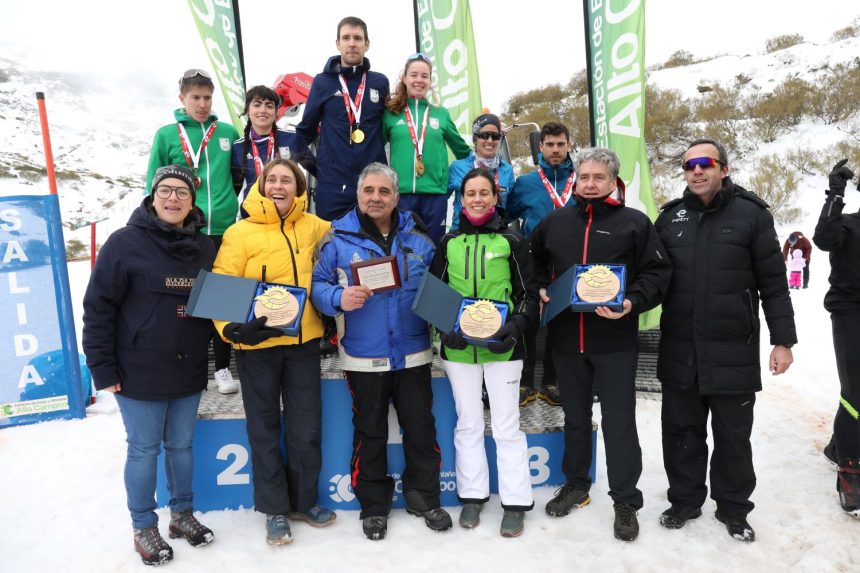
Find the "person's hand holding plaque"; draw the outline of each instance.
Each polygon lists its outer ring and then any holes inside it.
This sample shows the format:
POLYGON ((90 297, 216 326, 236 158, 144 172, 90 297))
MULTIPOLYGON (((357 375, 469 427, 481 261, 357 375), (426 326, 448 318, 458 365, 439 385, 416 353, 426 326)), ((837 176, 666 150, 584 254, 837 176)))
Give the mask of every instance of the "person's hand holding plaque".
POLYGON ((618 319, 630 313, 632 309, 632 304, 629 299, 625 298, 622 304, 623 308, 622 312, 616 312, 604 306, 600 306, 595 309, 595 314, 604 318, 611 319, 618 319))
POLYGON ((345 311, 350 311, 362 308, 369 297, 373 295, 373 291, 368 286, 360 285, 353 285, 345 288, 341 294, 340 308, 345 311))
POLYGON ((524 320, 522 315, 513 315, 508 318, 506 322, 492 337, 499 342, 492 342, 486 346, 489 350, 495 354, 503 354, 508 352, 513 349, 516 343, 520 338, 524 329, 524 320))
POLYGON ((271 338, 284 335, 283 332, 277 329, 266 327, 267 317, 262 316, 243 324, 232 322, 227 324, 223 330, 224 337, 235 343, 253 346, 271 338))
POLYGON ((465 340, 460 332, 456 330, 453 330, 449 333, 440 332, 440 338, 443 345, 454 350, 463 350, 468 346, 468 342, 465 340))

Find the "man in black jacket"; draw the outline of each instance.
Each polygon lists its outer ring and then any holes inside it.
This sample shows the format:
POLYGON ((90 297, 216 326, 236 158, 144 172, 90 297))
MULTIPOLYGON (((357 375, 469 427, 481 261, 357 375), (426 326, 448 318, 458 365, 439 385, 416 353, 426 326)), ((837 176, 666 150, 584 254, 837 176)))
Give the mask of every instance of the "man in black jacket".
POLYGON ((731 181, 726 151, 717 141, 702 139, 692 142, 685 153, 683 166, 687 184, 682 197, 666 204, 654 225, 670 256, 674 272, 662 311, 658 374, 663 387, 662 420, 664 466, 668 475, 670 508, 661 514, 660 524, 672 530, 682 527, 688 519, 699 517, 707 494, 707 419, 710 412, 714 446, 710 474, 711 496, 717 503, 716 518, 725 524, 731 537, 751 543, 756 537, 745 516, 755 507, 749 499, 756 484, 750 441, 756 392, 762 389, 759 353, 759 301, 762 305, 773 345, 768 367, 774 375, 783 374, 793 361, 791 347, 797 340, 784 263, 767 203, 731 181))
POLYGON ((593 390, 595 385, 600 395, 609 484, 615 512, 614 533, 617 538, 630 542, 637 537, 639 529, 636 513, 643 505, 642 492, 636 487, 642 470, 641 453, 635 419, 635 376, 637 363, 638 315, 659 304, 668 287, 672 271, 665 251, 648 217, 643 212, 624 206, 624 184, 618 177, 619 161, 615 153, 606 148, 585 148, 575 158, 576 184, 575 201, 546 215, 530 237, 542 302, 549 302, 545 289, 552 279, 576 264, 625 264, 626 282, 621 312, 602 306, 591 312, 563 311, 548 323, 548 336, 551 340, 565 422, 565 450, 562 466, 567 482, 546 505, 548 515, 559 517, 589 503, 593 390))
POLYGON ((860 413, 860 321, 860 223, 860 213, 843 214, 843 198, 847 184, 855 174, 846 166, 847 160, 843 160, 835 165, 829 176, 829 190, 812 240, 821 250, 829 252, 831 269, 829 280, 831 286, 824 300, 824 306, 831 313, 833 340, 840 383, 840 404, 834 421, 835 457, 838 464, 837 488, 843 510, 854 518, 860 518, 860 413))

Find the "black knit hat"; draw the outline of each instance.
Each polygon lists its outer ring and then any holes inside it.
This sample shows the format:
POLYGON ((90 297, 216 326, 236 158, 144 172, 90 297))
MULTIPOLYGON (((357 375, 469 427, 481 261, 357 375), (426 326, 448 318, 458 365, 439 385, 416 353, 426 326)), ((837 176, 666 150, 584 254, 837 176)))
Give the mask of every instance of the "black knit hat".
POLYGON ((195 177, 192 171, 187 167, 180 165, 168 165, 157 169, 153 177, 151 188, 153 194, 155 189, 161 181, 167 178, 176 178, 181 180, 186 183, 192 192, 192 197, 194 197, 196 190, 195 177))
POLYGON ((488 113, 479 115, 473 122, 472 127, 472 133, 475 134, 479 133, 482 128, 487 125, 495 125, 501 133, 501 124, 500 119, 496 115, 488 113))

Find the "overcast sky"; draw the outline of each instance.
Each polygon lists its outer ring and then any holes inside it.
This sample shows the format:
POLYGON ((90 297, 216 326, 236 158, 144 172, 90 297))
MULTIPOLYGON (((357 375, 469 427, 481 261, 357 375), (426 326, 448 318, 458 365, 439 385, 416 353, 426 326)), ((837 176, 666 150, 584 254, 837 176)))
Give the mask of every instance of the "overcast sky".
MULTIPOLYGON (((0 52, 19 57, 20 51, 27 51, 24 64, 42 68, 89 73, 164 85, 165 98, 175 103, 176 81, 182 70, 192 67, 210 68, 186 0, 88 0, 80 3, 63 0, 4 0, 0 22, 0 52)), ((260 83, 271 85, 279 74, 300 71, 315 75, 328 57, 335 54, 336 23, 345 15, 356 15, 368 22, 371 45, 367 54, 373 68, 395 79, 408 55, 415 51, 411 0, 323 0, 295 2, 284 0, 239 0, 248 86, 260 83)), ((515 93, 551 83, 564 83, 585 65, 581 2, 566 0, 470 0, 484 105, 497 113, 505 101, 515 93)), ((767 37, 798 32, 810 41, 821 43, 860 14, 858 0, 821 0, 803 3, 772 0, 715 0, 707 3, 676 0, 649 0, 646 5, 646 64, 664 62, 670 54, 681 49, 703 56, 727 53, 740 55, 762 52, 767 37)), ((216 102, 216 111, 225 111, 223 104, 216 102)))

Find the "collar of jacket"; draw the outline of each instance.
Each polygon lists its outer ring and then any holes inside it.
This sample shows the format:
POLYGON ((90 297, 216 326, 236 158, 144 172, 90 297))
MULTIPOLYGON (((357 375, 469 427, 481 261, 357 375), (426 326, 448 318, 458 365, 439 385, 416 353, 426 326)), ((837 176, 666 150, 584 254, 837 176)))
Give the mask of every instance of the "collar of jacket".
POLYGON ((133 211, 127 224, 145 230, 154 242, 163 250, 175 258, 185 261, 192 260, 200 254, 199 230, 205 225, 203 215, 199 208, 193 207, 183 223, 182 227, 173 226, 159 219, 152 205, 152 196, 145 197, 140 206, 133 211))
POLYGON ((710 204, 704 205, 700 197, 692 192, 687 186, 683 193, 683 199, 686 206, 691 210, 708 213, 719 210, 728 205, 732 198, 734 191, 734 185, 729 176, 726 176, 723 180, 723 184, 721 189, 714 197, 710 204))
POLYGON ((573 170, 573 163, 569 153, 564 161, 555 167, 551 166, 543 157, 542 153, 538 153, 538 165, 543 169, 545 174, 549 177, 550 175, 567 177, 573 170))
POLYGON ((341 56, 337 55, 329 58, 324 67, 323 73, 338 75, 336 74, 343 74, 346 76, 351 76, 360 75, 370 70, 370 61, 365 57, 360 65, 343 67, 341 64, 341 56))
POLYGON ((399 229, 400 224, 399 209, 394 209, 391 215, 389 234, 386 239, 377 227, 374 221, 371 219, 356 206, 355 211, 358 221, 363 232, 369 236, 372 240, 382 246, 385 252, 388 253, 394 237, 399 229))
POLYGON ((496 233, 506 228, 503 221, 498 209, 497 209, 492 218, 481 226, 477 227, 474 226, 465 215, 461 215, 458 230, 465 234, 496 233))
MULTIPOLYGON (((278 213, 274 202, 260 194, 258 182, 255 182, 250 189, 246 198, 241 205, 248 214, 247 220, 253 223, 262 224, 280 224, 282 219, 278 213)), ((303 214, 307 207, 307 192, 304 195, 295 197, 289 212, 283 219, 284 223, 294 224, 303 214)))
MULTIPOLYGON (((174 116, 176 121, 180 123, 189 124, 196 126, 201 123, 195 120, 188 116, 184 108, 179 108, 174 111, 174 116)), ((214 114, 210 114, 209 118, 203 123, 207 128, 213 121, 217 121, 218 117, 214 114)))

